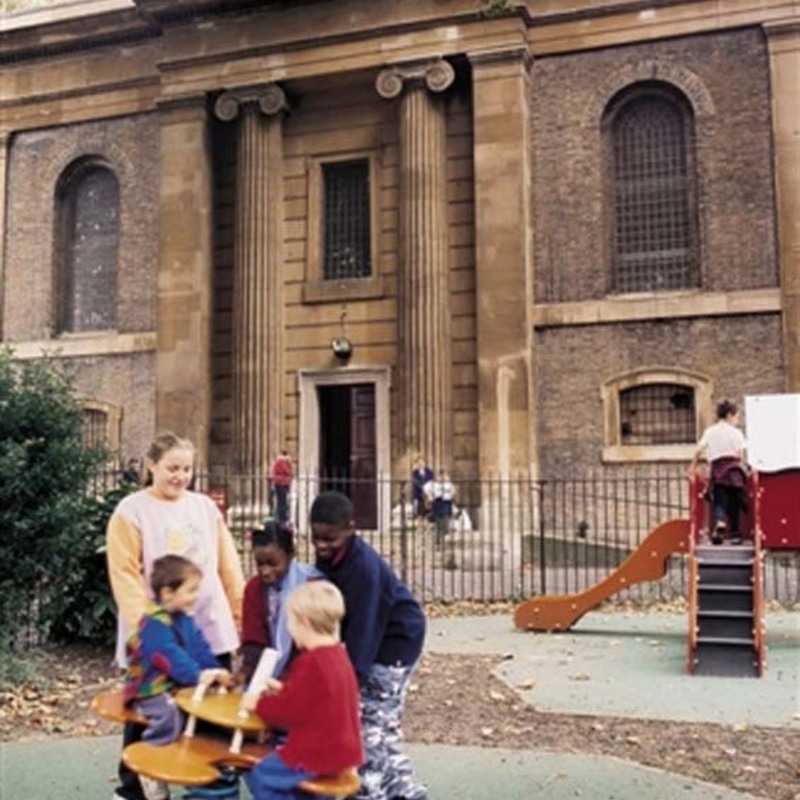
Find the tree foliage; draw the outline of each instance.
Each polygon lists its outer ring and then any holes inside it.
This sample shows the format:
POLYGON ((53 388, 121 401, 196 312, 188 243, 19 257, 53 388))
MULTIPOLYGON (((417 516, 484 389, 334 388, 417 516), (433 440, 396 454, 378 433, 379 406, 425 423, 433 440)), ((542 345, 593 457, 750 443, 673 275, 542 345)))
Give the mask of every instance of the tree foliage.
POLYGON ((93 490, 93 480, 107 453, 85 447, 82 441, 81 414, 69 376, 58 365, 46 360, 14 363, 10 351, 0 351, 0 529, 4 538, 0 552, 0 641, 7 649, 20 641, 21 633, 36 628, 40 638, 73 638, 89 631, 86 623, 96 611, 89 603, 87 580, 104 594, 109 609, 107 581, 100 549, 110 501, 93 490))

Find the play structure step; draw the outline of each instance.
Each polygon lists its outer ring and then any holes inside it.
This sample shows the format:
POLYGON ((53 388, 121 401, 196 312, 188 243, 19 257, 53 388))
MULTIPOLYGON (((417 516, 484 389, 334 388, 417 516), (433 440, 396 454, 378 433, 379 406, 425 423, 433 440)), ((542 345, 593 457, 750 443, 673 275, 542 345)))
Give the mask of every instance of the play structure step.
POLYGON ((733 644, 709 642, 698 642, 693 671, 695 675, 729 677, 758 677, 756 654, 752 644, 745 646, 738 644, 733 644))
POLYGON ((726 585, 748 587, 752 585, 753 576, 752 567, 752 562, 708 561, 700 561, 699 566, 699 579, 700 585, 726 585))
POLYGON ((737 546, 729 545, 707 545, 697 546, 695 550, 695 555, 699 561, 721 561, 752 562, 754 551, 752 544, 746 544, 737 546))
POLYGON ((698 637, 698 644, 741 646, 751 647, 754 645, 754 641, 752 637, 739 638, 723 637, 705 637, 702 636, 698 637))
POLYGON ((744 611, 752 613, 753 607, 753 593, 752 586, 740 586, 724 584, 701 584, 698 588, 699 611, 744 611))
POLYGON ((753 634, 753 620, 751 612, 706 612, 701 610, 698 614, 697 626, 699 638, 703 640, 714 639, 749 639, 753 634))

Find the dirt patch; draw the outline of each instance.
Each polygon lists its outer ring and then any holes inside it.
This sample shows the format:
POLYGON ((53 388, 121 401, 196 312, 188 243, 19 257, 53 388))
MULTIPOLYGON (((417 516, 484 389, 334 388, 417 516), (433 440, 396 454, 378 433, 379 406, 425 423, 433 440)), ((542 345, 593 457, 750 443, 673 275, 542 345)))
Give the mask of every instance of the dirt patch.
MULTIPOLYGON (((542 713, 525 704, 519 694, 491 674, 501 657, 433 654, 425 657, 410 692, 404 726, 407 739, 415 742, 609 755, 678 773, 771 800, 798 800, 800 796, 800 731, 739 726, 623 719, 610 717, 542 713)), ((36 679, 13 689, 0 690, 0 741, 27 741, 58 737, 119 734, 119 726, 97 719, 88 707, 94 694, 119 682, 107 651, 71 647, 37 653, 36 679)))
POLYGON ((409 697, 404 728, 409 741, 608 755, 696 778, 770 800, 800 800, 800 731, 757 727, 626 719, 612 717, 541 713, 525 703, 517 693, 491 674, 501 660, 498 656, 433 655, 425 656, 409 697))

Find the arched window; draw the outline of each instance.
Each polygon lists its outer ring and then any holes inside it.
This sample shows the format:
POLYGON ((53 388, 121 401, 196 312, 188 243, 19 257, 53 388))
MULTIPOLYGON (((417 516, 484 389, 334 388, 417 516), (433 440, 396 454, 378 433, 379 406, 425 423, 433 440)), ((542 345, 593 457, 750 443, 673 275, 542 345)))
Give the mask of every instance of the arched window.
POLYGON ((610 462, 649 461, 688 461, 691 457, 700 434, 704 427, 710 423, 713 411, 711 401, 713 385, 707 376, 683 370, 653 367, 638 369, 615 377, 605 382, 602 388, 604 415, 604 438, 603 461, 610 462))
POLYGON ((80 398, 82 421, 82 440, 84 445, 88 447, 105 447, 112 453, 117 453, 120 447, 121 433, 122 409, 114 404, 87 398, 80 398))
POLYGON ((617 293, 648 292, 697 286, 699 281, 693 115, 690 104, 680 92, 663 83, 650 82, 637 84, 619 93, 610 103, 603 118, 607 146, 609 196, 611 213, 612 290, 617 293))
POLYGON ((620 392, 619 399, 620 421, 620 442, 624 445, 654 445, 695 443, 698 438, 695 409, 695 389, 691 386, 673 383, 653 383, 628 388, 620 392))
POLYGON ((115 174, 103 163, 92 158, 75 163, 63 173, 56 190, 57 248, 57 272, 58 276, 57 313, 59 332, 78 332, 115 329, 117 325, 117 280, 119 233, 119 185, 115 174))

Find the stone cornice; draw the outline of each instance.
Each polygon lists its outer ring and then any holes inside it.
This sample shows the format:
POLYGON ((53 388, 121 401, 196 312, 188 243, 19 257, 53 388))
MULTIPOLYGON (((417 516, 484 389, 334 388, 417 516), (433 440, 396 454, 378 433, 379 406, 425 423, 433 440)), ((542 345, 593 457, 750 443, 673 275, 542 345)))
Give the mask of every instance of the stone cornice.
POLYGON ((263 115, 271 116, 289 109, 286 95, 281 87, 276 83, 270 83, 265 85, 225 91, 218 97, 214 105, 214 114, 220 121, 227 122, 234 120, 238 115, 242 106, 250 104, 257 105, 263 115))
POLYGON ((141 42, 159 36, 158 29, 146 21, 132 7, 94 15, 44 21, 40 24, 3 31, 0 40, 0 64, 7 64, 39 58, 45 58, 95 49, 101 47, 116 46, 141 42))
POLYGON ((527 45, 523 44, 510 47, 493 48, 489 48, 471 51, 467 53, 467 58, 473 66, 485 64, 521 61, 527 65, 532 59, 527 45))
POLYGON ((796 17, 772 21, 762 24, 762 28, 768 37, 787 36, 796 36, 800 35, 800 16, 796 17))
POLYGON ((435 58, 397 64, 380 71, 375 84, 378 95, 386 99, 391 99, 400 95, 405 85, 413 83, 423 83, 430 91, 438 93, 446 90, 455 81, 455 71, 451 64, 442 58, 435 58))
POLYGON ((160 24, 166 24, 185 21, 191 19, 223 14, 228 14, 253 9, 277 2, 277 0, 135 0, 136 7, 141 15, 160 24))

